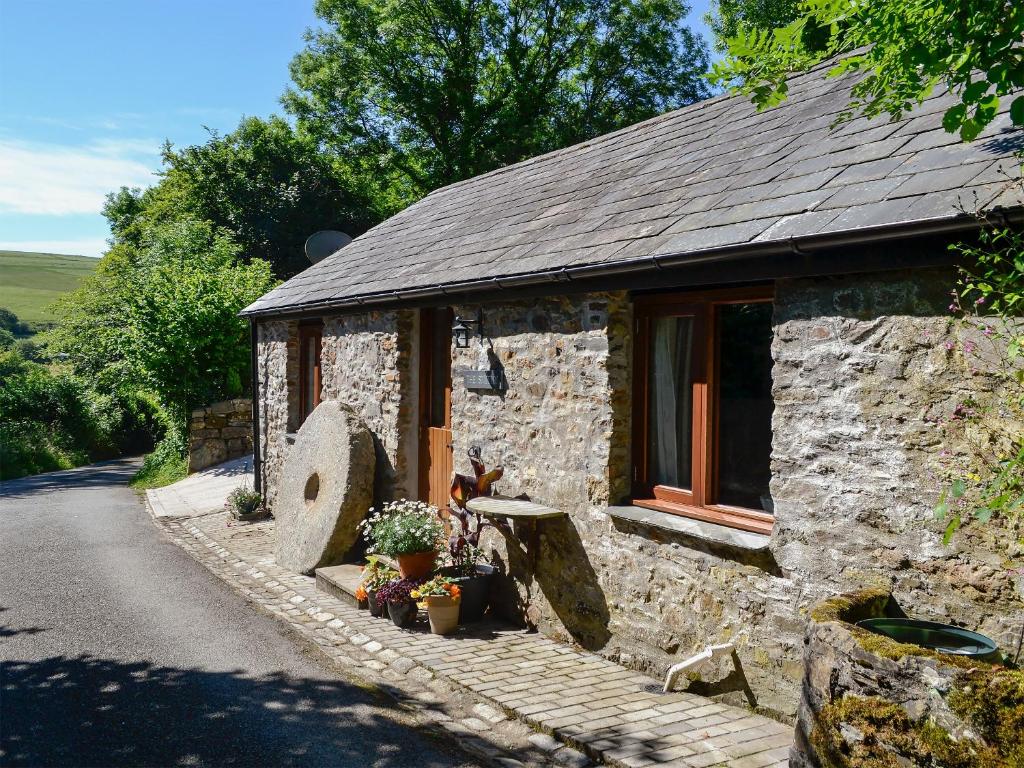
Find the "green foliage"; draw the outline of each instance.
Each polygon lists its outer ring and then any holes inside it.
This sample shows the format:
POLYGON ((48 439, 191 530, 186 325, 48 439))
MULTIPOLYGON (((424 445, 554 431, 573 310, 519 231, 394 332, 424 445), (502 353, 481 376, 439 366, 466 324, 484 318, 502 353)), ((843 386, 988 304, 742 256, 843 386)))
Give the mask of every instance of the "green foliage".
POLYGON ((786 25, 797 17, 799 8, 799 0, 712 0, 704 19, 715 38, 715 49, 723 53, 729 52, 729 41, 736 37, 741 30, 752 30, 769 31, 786 25))
POLYGON ((970 374, 986 373, 1002 396, 985 406, 971 397, 960 403, 945 426, 947 436, 969 437, 966 450, 949 457, 949 482, 941 493, 934 511, 937 519, 947 521, 943 539, 947 543, 967 523, 987 523, 994 519, 1007 528, 1016 528, 1024 511, 1024 292, 1024 234, 1007 227, 986 227, 980 231, 977 242, 953 245, 963 264, 951 308, 957 317, 962 341, 949 349, 960 351, 970 374))
POLYGON ((262 495, 254 490, 246 484, 235 488, 229 493, 224 507, 237 519, 251 515, 257 511, 262 503, 262 495))
POLYGON ((237 260, 239 248, 226 233, 216 231, 203 221, 158 226, 150 232, 126 311, 125 352, 148 386, 158 393, 173 416, 184 419, 193 407, 240 395, 249 379, 250 354, 247 322, 238 317, 238 313, 275 284, 268 262, 255 259, 244 265, 237 260))
POLYGON ((272 117, 266 120, 245 117, 234 131, 222 136, 213 131, 207 143, 176 150, 167 144, 162 155, 166 168, 154 208, 169 218, 190 218, 207 221, 231 233, 244 259, 259 258, 269 262, 278 276, 285 279, 310 266, 302 247, 310 234, 323 229, 339 229, 355 237, 380 219, 372 199, 329 159, 308 136, 297 134, 282 118, 272 117))
POLYGON ((238 260, 239 248, 228 235, 205 222, 188 221, 155 225, 139 232, 140 248, 120 243, 105 257, 96 275, 61 303, 62 324, 48 336, 49 349, 66 355, 78 374, 93 378, 104 391, 147 389, 159 393, 162 404, 182 426, 189 411, 194 407, 241 394, 249 380, 249 344, 247 323, 237 316, 239 311, 272 287, 275 282, 268 263, 255 258, 244 264, 238 260))
POLYGON ((308 32, 306 48, 291 63, 294 87, 283 96, 286 109, 297 117, 299 126, 356 171, 387 209, 396 210, 436 188, 604 133, 706 97, 708 90, 702 76, 709 61, 704 43, 681 23, 689 9, 683 0, 524 0, 514 3, 484 0, 318 0, 316 10, 325 27, 308 32))
MULTIPOLYGON (((854 72, 863 74, 855 86, 846 115, 858 113, 870 116, 886 113, 897 118, 931 95, 938 84, 944 83, 960 100, 945 112, 943 126, 971 141, 995 118, 1002 98, 1024 89, 1024 4, 1005 0, 877 0, 856 4, 845 0, 800 0, 796 19, 772 31, 741 23, 728 45, 729 57, 713 66, 712 80, 751 96, 760 109, 776 105, 787 97, 787 75, 808 69, 837 54, 847 54, 825 73, 832 77, 854 72), (824 44, 815 44, 818 29, 828 33, 824 44)), ((1011 103, 1010 116, 1014 125, 1024 125, 1024 95, 1017 94, 1011 103)))
POLYGON ((372 554, 367 557, 367 563, 363 569, 363 577, 360 585, 368 592, 376 591, 383 586, 388 583, 399 578, 399 572, 381 562, 380 557, 372 554))
POLYGON ((0 353, 0 480, 66 468, 148 447, 157 426, 157 418, 152 405, 133 397, 101 394, 91 387, 90 383, 59 368, 52 369, 25 359, 15 348, 0 353))
POLYGON ((203 144, 177 149, 166 143, 162 154, 164 169, 160 182, 147 190, 123 188, 108 195, 104 210, 116 244, 137 250, 144 247, 148 232, 159 225, 203 220, 228 233, 238 245, 240 258, 268 260, 279 279, 291 277, 309 266, 303 247, 308 236, 321 229, 340 229, 355 237, 384 217, 376 202, 343 166, 324 154, 309 136, 297 133, 284 120, 275 116, 266 120, 245 117, 234 131, 223 135, 210 131, 210 138, 203 144))
POLYGON ((166 435, 144 459, 142 467, 131 480, 130 486, 139 490, 167 486, 187 476, 187 444, 182 431, 177 425, 169 424, 166 435))

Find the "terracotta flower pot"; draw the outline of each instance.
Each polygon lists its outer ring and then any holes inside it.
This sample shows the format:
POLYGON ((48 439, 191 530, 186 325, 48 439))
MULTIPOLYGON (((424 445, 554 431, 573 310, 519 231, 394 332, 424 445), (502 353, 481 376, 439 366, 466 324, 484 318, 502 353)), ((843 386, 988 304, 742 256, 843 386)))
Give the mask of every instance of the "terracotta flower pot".
POLYGON ((388 615, 396 626, 404 628, 411 626, 415 620, 417 611, 417 607, 414 601, 399 603, 388 603, 387 608, 388 615))
POLYGON ((448 634, 455 630, 458 625, 459 620, 460 600, 450 596, 430 595, 425 598, 430 626, 432 633, 442 635, 448 634))
POLYGON ((433 571, 439 553, 436 549, 429 551, 396 556, 400 577, 415 580, 423 579, 433 571))

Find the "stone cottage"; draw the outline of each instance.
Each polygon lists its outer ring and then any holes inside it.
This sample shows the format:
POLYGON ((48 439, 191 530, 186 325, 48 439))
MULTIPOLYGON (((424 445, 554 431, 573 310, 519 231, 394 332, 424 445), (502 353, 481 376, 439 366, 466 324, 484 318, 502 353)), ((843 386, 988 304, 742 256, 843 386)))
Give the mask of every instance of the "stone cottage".
POLYGON ((565 511, 565 519, 541 522, 534 571, 497 536, 491 538, 493 559, 509 573, 539 630, 654 674, 712 643, 735 642, 737 654, 692 684, 697 692, 730 697, 787 717, 798 703, 805 607, 821 597, 867 584, 890 583, 907 612, 979 629, 1011 649, 1021 629, 1020 585, 985 545, 942 545, 930 512, 938 491, 936 418, 965 397, 961 362, 944 347, 952 326, 946 304, 956 276, 948 245, 977 231, 977 210, 1017 217, 1023 205, 1011 152, 1021 142, 1005 114, 969 146, 940 128, 950 97, 938 94, 899 121, 858 119, 833 126, 848 100, 850 86, 814 72, 791 80, 789 101, 763 113, 738 96, 712 99, 587 142, 439 189, 264 296, 244 311, 254 327, 258 478, 272 509, 291 435, 322 398, 352 405, 375 435, 377 498, 419 498, 444 506, 452 470, 468 471, 467 448, 480 445, 485 462, 506 467, 498 490, 565 511))

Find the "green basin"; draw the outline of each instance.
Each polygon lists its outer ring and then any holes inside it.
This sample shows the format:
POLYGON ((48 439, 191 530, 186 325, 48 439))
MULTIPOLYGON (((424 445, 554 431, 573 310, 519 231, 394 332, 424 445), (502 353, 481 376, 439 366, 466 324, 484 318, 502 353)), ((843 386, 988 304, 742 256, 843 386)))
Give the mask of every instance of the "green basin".
POLYGON ((910 619, 881 617, 857 621, 857 626, 890 638, 898 642, 917 645, 943 653, 982 658, 992 656, 998 653, 997 645, 988 637, 971 631, 940 623, 910 619))

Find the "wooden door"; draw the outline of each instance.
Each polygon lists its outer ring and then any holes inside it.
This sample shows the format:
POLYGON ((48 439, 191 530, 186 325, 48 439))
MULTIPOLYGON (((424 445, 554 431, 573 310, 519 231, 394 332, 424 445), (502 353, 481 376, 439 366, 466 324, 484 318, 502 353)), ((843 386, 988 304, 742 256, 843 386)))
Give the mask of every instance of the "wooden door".
POLYGON ((320 322, 299 325, 299 409, 300 413, 299 424, 300 426, 321 401, 322 387, 321 364, 322 338, 322 326, 320 322))
POLYGON ((451 417, 451 336, 452 314, 449 308, 429 308, 421 310, 420 357, 420 499, 441 509, 449 507, 449 495, 453 472, 451 417))

